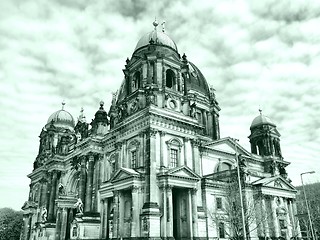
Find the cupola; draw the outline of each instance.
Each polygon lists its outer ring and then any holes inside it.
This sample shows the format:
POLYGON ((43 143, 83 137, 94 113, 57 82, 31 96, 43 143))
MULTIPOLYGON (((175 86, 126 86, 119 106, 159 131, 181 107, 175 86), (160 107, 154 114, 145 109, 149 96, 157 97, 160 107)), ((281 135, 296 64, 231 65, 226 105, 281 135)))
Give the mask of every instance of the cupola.
POLYGON ((251 145, 251 152, 263 156, 274 156, 282 158, 281 150, 280 145, 280 136, 281 136, 276 127, 276 124, 268 117, 262 114, 262 110, 259 109, 260 114, 253 120, 250 127, 251 133, 249 137, 251 145))

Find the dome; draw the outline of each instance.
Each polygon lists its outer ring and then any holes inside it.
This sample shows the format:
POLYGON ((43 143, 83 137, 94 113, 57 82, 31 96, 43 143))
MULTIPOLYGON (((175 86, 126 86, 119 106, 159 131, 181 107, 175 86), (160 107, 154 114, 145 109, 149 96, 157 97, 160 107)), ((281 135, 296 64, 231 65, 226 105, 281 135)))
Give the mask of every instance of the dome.
POLYGON ((153 30, 153 31, 148 33, 142 37, 141 37, 136 46, 134 52, 141 48, 149 45, 151 39, 153 40, 155 44, 164 46, 169 47, 178 52, 177 46, 176 45, 174 41, 165 33, 161 31, 153 30))
POLYGON ((73 130, 75 123, 73 118, 71 114, 68 112, 62 109, 55 112, 49 117, 46 125, 48 125, 52 123, 56 127, 68 129, 73 130))
POLYGON ((250 129, 257 126, 262 125, 268 124, 269 125, 276 126, 269 117, 266 116, 261 113, 261 112, 260 110, 260 115, 254 118, 250 127, 250 129))
POLYGON ((208 84, 205 78, 201 72, 193 63, 189 61, 189 78, 187 82, 186 81, 187 86, 187 90, 191 90, 196 91, 202 93, 207 96, 210 95, 208 84))

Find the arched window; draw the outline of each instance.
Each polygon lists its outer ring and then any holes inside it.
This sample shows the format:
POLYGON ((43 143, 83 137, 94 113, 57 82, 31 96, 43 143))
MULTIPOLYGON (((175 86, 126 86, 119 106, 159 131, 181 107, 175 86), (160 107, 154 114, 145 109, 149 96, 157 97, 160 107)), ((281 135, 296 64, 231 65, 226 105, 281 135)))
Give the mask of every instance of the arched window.
POLYGON ((138 71, 134 73, 131 84, 131 92, 133 92, 137 90, 140 86, 140 71, 138 71))
POLYGON ((166 87, 169 88, 174 89, 176 84, 175 80, 175 76, 174 72, 170 69, 169 68, 166 72, 166 87))
POLYGON ((139 167, 140 166, 139 161, 139 148, 140 144, 138 140, 134 140, 130 142, 128 146, 128 154, 129 160, 128 167, 135 168, 139 167))
POLYGON ((165 142, 167 143, 168 153, 168 166, 173 168, 181 165, 181 159, 180 161, 181 155, 181 151, 182 145, 179 140, 175 139, 172 139, 172 140, 165 142))
POLYGON ((222 162, 219 168, 219 171, 231 170, 231 164, 223 162, 223 164, 222 162))

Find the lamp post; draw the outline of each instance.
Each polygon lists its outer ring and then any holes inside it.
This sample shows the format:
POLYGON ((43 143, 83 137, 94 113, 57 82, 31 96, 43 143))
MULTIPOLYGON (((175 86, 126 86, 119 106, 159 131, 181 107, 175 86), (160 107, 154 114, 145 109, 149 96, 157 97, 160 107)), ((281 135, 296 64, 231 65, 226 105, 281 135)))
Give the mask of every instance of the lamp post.
POLYGON ((240 175, 240 169, 238 155, 236 142, 240 140, 237 139, 233 139, 235 146, 235 156, 237 167, 237 177, 239 189, 240 201, 241 208, 242 222, 243 234, 243 238, 245 239, 247 238, 246 233, 245 216, 244 212, 244 208, 242 192, 241 182, 240 175))
POLYGON ((307 199, 304 185, 303 180, 303 175, 306 174, 312 174, 316 172, 314 171, 308 171, 310 172, 305 172, 300 174, 301 178, 301 181, 303 189, 305 201, 307 209, 307 213, 309 221, 310 228, 311 232, 312 239, 315 240, 313 228, 310 212, 309 205, 307 199))

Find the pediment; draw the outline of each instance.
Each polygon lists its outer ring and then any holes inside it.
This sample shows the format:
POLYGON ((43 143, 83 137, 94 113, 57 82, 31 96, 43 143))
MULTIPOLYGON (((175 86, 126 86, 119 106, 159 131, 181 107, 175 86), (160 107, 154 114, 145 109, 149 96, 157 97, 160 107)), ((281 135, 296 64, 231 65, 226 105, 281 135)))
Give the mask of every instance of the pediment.
POLYGON ((23 205, 21 209, 24 210, 26 210, 32 208, 37 208, 37 206, 35 202, 30 201, 26 201, 23 205))
POLYGON ((133 177, 139 177, 140 175, 139 173, 132 169, 126 168, 120 168, 111 179, 111 182, 119 181, 120 180, 127 179, 133 177))
POLYGON ((210 149, 231 154, 235 154, 236 152, 239 154, 246 155, 244 156, 249 156, 252 154, 249 152, 230 137, 226 137, 228 138, 219 139, 219 140, 208 143, 205 147, 210 149))
POLYGON ((174 168, 167 171, 167 175, 175 176, 179 177, 183 177, 190 178, 200 179, 200 176, 191 170, 189 167, 185 166, 179 166, 181 167, 174 168))
POLYGON ((279 175, 279 176, 270 177, 266 178, 260 179, 252 183, 252 184, 257 186, 260 185, 261 187, 265 187, 277 189, 288 190, 292 191, 296 191, 295 187, 292 185, 286 180, 279 175))

